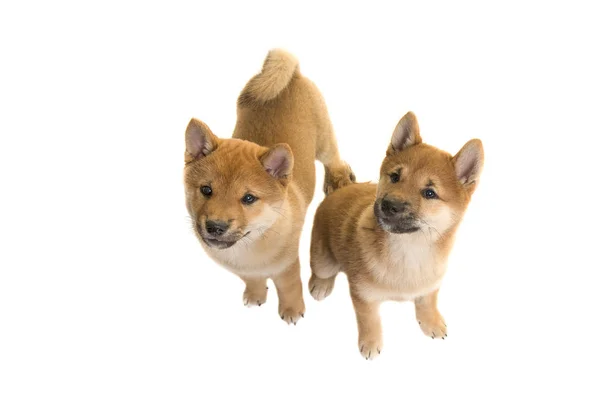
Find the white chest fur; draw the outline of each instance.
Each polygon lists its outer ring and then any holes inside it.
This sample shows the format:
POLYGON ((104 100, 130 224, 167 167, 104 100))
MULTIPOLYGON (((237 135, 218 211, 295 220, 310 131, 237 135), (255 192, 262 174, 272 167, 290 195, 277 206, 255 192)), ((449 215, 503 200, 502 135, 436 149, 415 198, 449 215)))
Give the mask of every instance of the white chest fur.
POLYGON ((387 242, 383 253, 373 258, 371 263, 368 267, 375 282, 373 285, 365 285, 362 291, 364 296, 373 300, 410 300, 428 293, 439 288, 444 274, 446 270, 447 260, 439 255, 430 235, 422 231, 409 234, 386 234, 387 242))

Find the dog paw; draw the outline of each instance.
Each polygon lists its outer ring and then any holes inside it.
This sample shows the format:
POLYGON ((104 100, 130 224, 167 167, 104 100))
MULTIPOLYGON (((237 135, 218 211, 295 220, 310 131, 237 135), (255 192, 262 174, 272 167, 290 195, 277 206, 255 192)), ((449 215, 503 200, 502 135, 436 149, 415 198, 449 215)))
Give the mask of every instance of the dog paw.
POLYGON ((267 288, 266 285, 264 289, 257 289, 255 288, 251 290, 247 287, 243 295, 243 302, 246 307, 260 306, 266 302, 267 296, 267 288))
POLYGON ((367 360, 372 360, 379 356, 383 347, 383 343, 381 338, 366 338, 359 340, 359 350, 363 358, 367 360))
POLYGON ((312 275, 309 281, 309 290, 311 295, 315 300, 320 301, 324 299, 331 294, 334 286, 335 280, 335 276, 327 279, 322 279, 313 274, 312 275))
POLYGON ((424 334, 433 339, 442 339, 444 340, 447 336, 447 326, 441 314, 437 313, 430 313, 426 314, 418 315, 417 317, 420 327, 424 334))
POLYGON ((328 195, 332 193, 336 190, 341 188, 352 184, 356 182, 356 178, 349 164, 343 161, 341 164, 329 166, 325 166, 325 172, 323 188, 325 195, 328 195))
POLYGON ((287 323, 296 325, 297 322, 302 318, 304 318, 305 308, 304 303, 305 302, 301 301, 296 304, 290 305, 280 305, 279 310, 279 314, 282 320, 287 323))

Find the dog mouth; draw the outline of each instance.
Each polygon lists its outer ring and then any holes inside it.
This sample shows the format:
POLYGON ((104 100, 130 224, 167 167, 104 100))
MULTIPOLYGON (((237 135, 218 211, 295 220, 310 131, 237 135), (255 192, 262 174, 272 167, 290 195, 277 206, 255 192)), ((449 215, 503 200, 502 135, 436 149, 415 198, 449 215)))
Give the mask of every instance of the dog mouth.
POLYGON ((400 224, 392 222, 387 221, 384 219, 378 219, 378 223, 381 228, 386 231, 392 233, 399 234, 412 233, 417 231, 421 229, 411 224, 408 225, 404 224, 400 224))
POLYGON ((209 247, 217 249, 226 249, 231 247, 237 243, 238 241, 247 236, 250 232, 250 231, 238 238, 233 238, 229 237, 227 238, 223 238, 209 237, 201 233, 200 234, 201 239, 206 243, 209 247))
POLYGON ((412 233, 417 231, 420 229, 416 224, 416 219, 410 214, 406 216, 398 217, 393 217, 391 218, 383 214, 377 201, 374 206, 374 212, 378 225, 384 230, 391 233, 400 234, 412 233))
POLYGON ((237 240, 232 240, 232 241, 216 239, 207 238, 203 236, 201 236, 202 239, 209 247, 213 248, 222 249, 226 249, 232 246, 237 243, 237 240))

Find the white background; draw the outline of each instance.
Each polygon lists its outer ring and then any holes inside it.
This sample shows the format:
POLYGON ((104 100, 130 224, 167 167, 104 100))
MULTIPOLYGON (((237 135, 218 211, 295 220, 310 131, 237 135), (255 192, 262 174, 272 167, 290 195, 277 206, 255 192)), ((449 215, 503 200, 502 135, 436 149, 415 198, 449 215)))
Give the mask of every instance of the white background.
POLYGON ((77 2, 2 2, 0 9, 0 236, 0 399, 86 399, 353 398, 539 398, 543 396, 598 398, 598 204, 598 153, 600 78, 598 13, 588 4, 573 2, 391 2, 387 3, 231 2, 216 1, 187 3, 77 2), (184 206, 182 178, 185 127, 192 116, 204 120, 220 137, 229 137, 235 124, 235 99, 248 79, 259 70, 269 49, 281 46, 299 57, 301 71, 319 86, 329 107, 343 157, 352 164, 359 181, 375 180, 395 123, 408 109, 417 113, 424 141, 454 153, 473 136, 483 140, 487 160, 481 182, 461 228, 440 295, 440 309, 450 326, 447 341, 434 341, 420 333, 411 304, 387 303, 382 307, 385 347, 378 360, 367 362, 358 355, 355 319, 343 274, 330 298, 319 304, 307 294, 309 237, 314 209, 321 200, 322 166, 318 166, 317 194, 308 213, 300 250, 307 315, 297 326, 286 326, 277 316, 277 299, 272 285, 267 305, 249 310, 242 306, 243 282, 208 259, 193 236, 184 206))

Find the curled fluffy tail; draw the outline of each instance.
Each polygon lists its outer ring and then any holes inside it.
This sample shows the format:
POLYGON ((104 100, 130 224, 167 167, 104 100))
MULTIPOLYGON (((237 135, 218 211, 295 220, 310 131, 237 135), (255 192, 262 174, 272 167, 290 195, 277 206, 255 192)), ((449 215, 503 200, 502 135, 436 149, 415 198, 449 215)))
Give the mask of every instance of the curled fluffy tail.
POLYGON ((264 62, 261 72, 253 77, 247 84, 241 93, 239 101, 241 103, 251 101, 263 103, 276 98, 288 85, 295 73, 299 71, 298 64, 298 60, 291 54, 281 49, 273 49, 268 54, 264 62))

